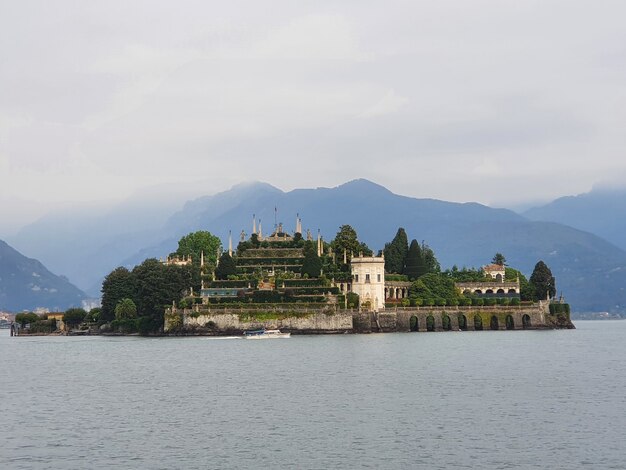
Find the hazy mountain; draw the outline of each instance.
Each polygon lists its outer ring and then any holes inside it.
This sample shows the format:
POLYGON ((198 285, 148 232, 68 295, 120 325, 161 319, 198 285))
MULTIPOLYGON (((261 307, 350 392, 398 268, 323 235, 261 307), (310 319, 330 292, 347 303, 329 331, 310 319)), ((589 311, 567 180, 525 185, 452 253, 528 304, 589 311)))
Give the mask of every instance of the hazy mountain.
POLYGON ((332 240, 341 224, 350 224, 358 231, 359 237, 376 251, 393 238, 398 227, 405 227, 410 238, 426 241, 434 250, 443 266, 478 266, 488 263, 496 252, 504 253, 510 265, 519 268, 529 276, 536 262, 543 258, 557 277, 559 292, 563 291, 577 310, 622 310, 626 304, 626 294, 621 287, 626 284, 626 252, 595 235, 556 223, 531 221, 511 211, 491 208, 475 203, 460 204, 428 199, 417 199, 395 195, 383 187, 365 180, 356 180, 334 188, 300 189, 286 193, 266 184, 246 184, 222 193, 197 199, 186 204, 183 210, 173 215, 166 225, 166 232, 174 236, 125 260, 125 264, 134 264, 149 256, 163 256, 175 249, 177 237, 194 230, 205 229, 221 237, 226 246, 230 229, 235 247, 242 229, 249 235, 252 227, 252 213, 261 219, 264 234, 269 234, 275 224, 275 207, 278 223, 283 222, 286 230, 293 231, 297 212, 302 217, 304 231, 309 228, 315 238, 319 228, 325 239, 332 240))
POLYGON ((27 310, 32 310, 38 307, 44 307, 53 310, 62 311, 72 306, 81 306, 81 301, 85 298, 85 294, 63 277, 54 275, 43 265, 39 261, 25 257, 5 242, 0 239, 0 310, 16 311, 27 310))
POLYGON ((68 207, 63 211, 52 213, 23 228, 13 237, 9 237, 9 242, 22 252, 30 254, 40 260, 53 271, 68 277, 73 283, 93 296, 99 296, 101 279, 124 259, 144 248, 159 242, 164 238, 163 225, 170 215, 182 207, 183 203, 179 198, 166 199, 162 196, 142 194, 112 206, 80 206, 68 207))
POLYGON ((593 191, 575 196, 562 197, 545 205, 526 210, 523 215, 533 220, 557 222, 593 233, 605 239, 626 250, 626 220, 623 216, 626 212, 626 189, 593 188, 593 191))
POLYGON ((504 252, 509 264, 530 275, 537 260, 544 259, 557 277, 558 287, 578 310, 626 311, 626 299, 626 252, 596 235, 553 222, 533 221, 512 211, 491 208, 475 203, 453 203, 430 199, 418 199, 396 195, 381 186, 365 180, 356 180, 334 188, 297 189, 286 193, 266 183, 240 184, 227 191, 189 201, 176 212, 171 205, 145 205, 138 204, 131 208, 121 205, 111 210, 80 215, 52 216, 23 230, 18 237, 19 247, 25 246, 48 264, 80 285, 89 286, 93 296, 99 291, 102 277, 119 265, 133 266, 148 257, 163 257, 176 249, 178 239, 189 232, 204 229, 218 235, 226 247, 230 230, 236 247, 243 229, 248 237, 252 227, 252 215, 256 214, 266 236, 273 230, 275 223, 283 223, 286 231, 294 231, 296 214, 302 218, 304 231, 308 228, 315 238, 318 228, 326 240, 333 239, 341 224, 351 224, 371 249, 378 250, 391 240, 400 226, 405 228, 410 238, 426 241, 433 249, 444 267, 479 266, 488 262, 496 252, 504 252))

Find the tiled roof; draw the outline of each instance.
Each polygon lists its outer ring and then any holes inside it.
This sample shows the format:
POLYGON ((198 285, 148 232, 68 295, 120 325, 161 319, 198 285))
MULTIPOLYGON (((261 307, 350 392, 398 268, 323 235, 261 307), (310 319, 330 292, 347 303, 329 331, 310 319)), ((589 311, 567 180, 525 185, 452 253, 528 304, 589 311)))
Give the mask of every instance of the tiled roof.
POLYGON ((502 271, 506 268, 505 267, 497 264, 490 264, 485 266, 484 265, 483 269, 485 272, 494 271, 502 271))

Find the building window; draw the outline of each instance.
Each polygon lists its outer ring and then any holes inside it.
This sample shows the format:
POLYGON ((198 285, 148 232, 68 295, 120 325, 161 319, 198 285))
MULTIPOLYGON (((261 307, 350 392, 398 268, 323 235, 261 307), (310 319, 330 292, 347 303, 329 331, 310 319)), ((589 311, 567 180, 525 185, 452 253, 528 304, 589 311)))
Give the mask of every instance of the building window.
POLYGON ((381 274, 377 274, 377 282, 379 282, 380 284, 381 280, 381 274))
POLYGON ((368 283, 370 283, 370 275, 371 274, 367 273, 365 278, 365 282, 368 283))
POLYGON ((357 282, 359 282, 359 278, 358 274, 355 274, 354 277, 355 282, 359 283, 357 282))

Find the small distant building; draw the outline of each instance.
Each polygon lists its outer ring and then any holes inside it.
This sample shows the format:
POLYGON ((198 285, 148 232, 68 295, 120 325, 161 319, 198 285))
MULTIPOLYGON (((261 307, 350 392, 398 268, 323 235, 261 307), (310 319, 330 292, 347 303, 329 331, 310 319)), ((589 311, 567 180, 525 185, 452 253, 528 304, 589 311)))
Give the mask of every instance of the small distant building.
POLYGON ((64 314, 64 312, 52 312, 47 314, 47 315, 48 320, 55 320, 57 324, 57 329, 63 331, 65 331, 65 324, 63 320, 64 314))
POLYGON ((164 262, 163 263, 163 264, 170 265, 183 266, 192 264, 192 257, 191 255, 187 256, 183 255, 182 257, 177 255, 178 256, 168 256, 164 262))
POLYGON ((384 268, 385 262, 384 257, 363 257, 362 254, 358 257, 353 257, 350 262, 352 275, 351 290, 353 293, 358 294, 361 308, 376 311, 385 309, 385 272, 384 268))
POLYGON ((505 274, 505 266, 496 264, 490 264, 483 267, 482 270, 485 275, 486 281, 481 281, 471 282, 455 283, 456 288, 466 295, 473 295, 479 297, 487 297, 508 298, 520 296, 520 286, 519 279, 511 280, 506 279, 505 274))
POLYGON ((485 274, 485 276, 489 276, 497 282, 504 282, 505 276, 505 266, 497 264, 490 264, 483 267, 482 269, 485 274))

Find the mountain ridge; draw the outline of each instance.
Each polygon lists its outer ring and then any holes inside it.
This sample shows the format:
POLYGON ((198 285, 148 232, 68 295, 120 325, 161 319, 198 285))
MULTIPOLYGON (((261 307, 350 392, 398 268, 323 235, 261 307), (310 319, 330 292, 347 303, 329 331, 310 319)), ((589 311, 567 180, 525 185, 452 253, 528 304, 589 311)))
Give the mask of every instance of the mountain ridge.
POLYGON ((626 214, 626 189, 622 188, 595 187, 591 191, 573 196, 564 196, 546 204, 530 208, 521 214, 532 220, 557 222, 594 233, 608 240, 626 251, 626 220, 622 217, 616 216, 620 214, 626 214), (615 215, 607 217, 607 213, 615 215))
MULTIPOLYGON (((226 247, 231 232, 235 246, 239 241, 242 229, 249 237, 253 213, 265 236, 269 234, 277 223, 283 223, 286 231, 294 231, 296 214, 303 218, 303 228, 316 236, 318 229, 326 240, 331 240, 342 224, 350 224, 356 229, 360 238, 376 251, 392 239, 399 227, 404 227, 410 237, 430 244, 443 267, 460 266, 477 267, 487 263, 496 252, 503 252, 511 264, 529 276, 536 262, 542 258, 550 266, 557 277, 558 286, 579 310, 625 311, 626 295, 619 287, 626 284, 626 251, 591 233, 551 221, 534 221, 509 209, 493 208, 474 202, 460 203, 398 195, 378 184, 365 179, 356 179, 334 187, 298 188, 285 192, 267 183, 248 182, 217 193, 191 199, 143 232, 140 222, 128 227, 128 234, 122 232, 92 248, 92 256, 84 256, 83 270, 92 273, 90 291, 94 296, 99 292, 102 278, 118 265, 131 267, 149 257, 161 258, 175 250, 180 237, 196 230, 208 230, 219 237, 226 247)), ((65 255, 77 244, 69 240, 57 239, 53 248, 57 258, 66 262, 65 267, 73 269, 65 255)), ((37 233, 52 233, 40 226, 37 233)), ((98 223, 112 223, 104 219, 98 223)), ((66 272, 55 266, 55 271, 66 272)))
POLYGON ((62 311, 69 307, 80 306, 86 295, 64 277, 53 274, 38 260, 24 256, 4 241, 0 239, 0 310, 6 309, 10 311, 33 310, 37 308, 46 308, 53 310, 62 311))

